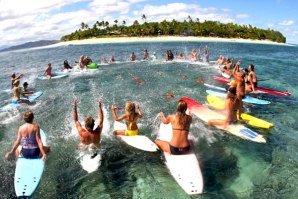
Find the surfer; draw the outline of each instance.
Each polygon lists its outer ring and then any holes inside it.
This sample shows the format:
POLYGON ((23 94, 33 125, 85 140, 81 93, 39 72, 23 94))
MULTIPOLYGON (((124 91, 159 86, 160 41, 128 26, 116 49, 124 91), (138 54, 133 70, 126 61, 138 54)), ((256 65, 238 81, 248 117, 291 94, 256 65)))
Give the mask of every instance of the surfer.
POLYGON ((185 58, 182 52, 181 51, 177 57, 177 59, 181 60, 185 60, 185 58))
POLYGON ((151 55, 151 59, 152 61, 156 61, 157 59, 156 52, 153 52, 153 55, 151 55))
POLYGON ((79 59, 79 65, 80 69, 84 69, 85 68, 84 59, 84 55, 81 55, 79 59))
POLYGON ((43 75, 46 75, 48 79, 51 79, 52 75, 51 71, 52 71, 51 63, 48 63, 48 65, 43 75))
POLYGON ((177 107, 176 114, 174 114, 170 115, 166 118, 162 112, 159 115, 162 123, 167 124, 171 123, 172 126, 173 136, 170 142, 164 141, 157 139, 155 142, 159 148, 160 148, 164 151, 174 155, 181 155, 187 153, 190 149, 190 145, 188 141, 188 137, 191 121, 192 123, 192 118, 191 116, 186 114, 187 107, 187 103, 183 100, 179 100, 177 107))
POLYGON ((147 50, 146 48, 143 52, 142 57, 143 60, 149 60, 149 55, 147 51, 147 50))
POLYGON ((99 122, 98 126, 94 129, 94 125, 95 121, 90 115, 86 117, 85 122, 85 128, 83 128, 79 120, 78 121, 78 117, 77 108, 78 100, 75 96, 74 101, 74 119, 76 126, 77 129, 80 136, 81 142, 82 145, 79 145, 79 147, 82 146, 84 147, 91 144, 95 146, 95 147, 99 145, 101 137, 101 134, 103 126, 103 118, 104 120, 103 113, 101 100, 99 97, 98 104, 98 110, 99 122))
POLYGON ((67 60, 64 60, 63 65, 63 70, 65 70, 72 69, 72 68, 69 64, 67 60))
POLYGON ((249 70, 248 79, 250 82, 252 89, 252 91, 255 91, 255 89, 257 86, 257 78, 256 74, 254 70, 254 66, 253 64, 249 64, 248 69, 249 70))
POLYGON ((17 79, 14 83, 14 88, 12 89, 13 95, 12 99, 12 103, 29 103, 29 100, 25 99, 21 99, 20 96, 21 98, 21 94, 25 96, 28 94, 33 94, 33 92, 27 92, 22 90, 20 86, 19 88, 19 85, 20 81, 18 80, 17 79))
POLYGON ((113 55, 112 55, 109 60, 110 65, 111 64, 115 62, 115 59, 113 55))
POLYGON ((129 60, 132 61, 136 61, 136 56, 134 52, 132 52, 132 54, 130 56, 129 60))
POLYGON ((14 144, 12 148, 9 152, 6 153, 5 158, 7 158, 15 151, 16 156, 22 155, 25 158, 32 159, 39 158, 41 154, 43 160, 46 160, 46 152, 50 152, 50 146, 43 146, 43 144, 40 135, 40 130, 39 125, 35 124, 33 124, 34 115, 32 111, 31 110, 27 110, 24 114, 23 118, 26 123, 21 126, 20 126, 17 139, 14 144))
POLYGON ((190 61, 194 62, 197 61, 198 55, 195 49, 193 49, 189 57, 190 57, 190 61))
POLYGON ((25 82, 23 83, 23 87, 21 87, 21 90, 26 93, 28 94, 22 94, 21 92, 21 97, 25 97, 30 96, 35 93, 31 91, 30 93, 28 90, 28 84, 29 83, 25 82))
POLYGON ((238 118, 241 119, 242 110, 243 106, 243 100, 242 100, 245 96, 245 83, 244 78, 245 74, 241 73, 239 69, 241 61, 239 59, 235 66, 233 70, 233 75, 237 83, 236 90, 236 95, 239 103, 238 110, 238 118))
POLYGON ((119 117, 117 115, 115 110, 118 109, 112 105, 111 108, 113 116, 116 122, 117 121, 122 121, 124 118, 126 121, 127 130, 115 130, 114 133, 116 135, 122 135, 131 136, 138 135, 139 133, 138 127, 137 124, 137 120, 140 118, 142 118, 142 113, 139 106, 134 103, 130 101, 127 101, 125 105, 125 113, 119 117))
POLYGON ((107 60, 106 60, 105 56, 101 58, 101 64, 107 64, 107 60))
POLYGON ((24 75, 25 74, 20 74, 17 78, 15 74, 16 73, 12 73, 11 78, 11 88, 15 87, 14 86, 14 82, 17 80, 21 79, 24 75))
POLYGON ((237 122, 237 103, 238 101, 236 95, 236 87, 233 86, 235 86, 234 84, 230 87, 229 87, 227 95, 225 102, 226 116, 225 120, 215 119, 217 120, 210 120, 208 121, 208 125, 219 125, 225 127, 223 128, 227 128, 229 124, 237 122))

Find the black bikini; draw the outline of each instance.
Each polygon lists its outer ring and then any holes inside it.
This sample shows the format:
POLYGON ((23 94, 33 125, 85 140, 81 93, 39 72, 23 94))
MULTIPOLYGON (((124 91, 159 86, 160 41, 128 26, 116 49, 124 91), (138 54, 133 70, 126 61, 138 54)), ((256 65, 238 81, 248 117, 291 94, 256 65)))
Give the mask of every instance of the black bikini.
MULTIPOLYGON (((175 147, 170 144, 169 143, 170 149, 170 151, 172 155, 182 155, 187 153, 188 151, 189 153, 190 147, 191 146, 181 147, 175 147)), ((186 131, 188 132, 190 130, 186 129, 177 129, 173 128, 173 130, 186 131)))

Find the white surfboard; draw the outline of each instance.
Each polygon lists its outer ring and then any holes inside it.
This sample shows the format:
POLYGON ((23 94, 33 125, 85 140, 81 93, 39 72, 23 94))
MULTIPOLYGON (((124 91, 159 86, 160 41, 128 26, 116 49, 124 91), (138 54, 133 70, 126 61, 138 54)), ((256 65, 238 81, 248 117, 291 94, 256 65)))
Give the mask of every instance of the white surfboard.
MULTIPOLYGON (((51 79, 56 79, 66 77, 69 75, 67 74, 63 74, 59 75, 56 75, 51 77, 51 79)), ((48 79, 47 76, 38 76, 37 78, 41 80, 47 80, 48 79)))
MULTIPOLYGON (((167 166, 171 174, 177 182, 187 194, 193 195, 194 194, 201 194, 203 191, 203 179, 200 167, 199 162, 191 146, 191 150, 187 154, 181 155, 171 155, 165 151, 164 153, 166 166, 167 166)), ((172 135, 172 128, 171 124, 167 124, 167 125, 162 123, 160 126, 158 139, 170 142, 172 135)), ((191 143, 191 138, 189 138, 189 139, 191 143)))
POLYGON ((89 146, 81 147, 80 148, 78 151, 78 158, 80 159, 80 163, 83 169, 89 173, 91 173, 97 170, 99 167, 101 163, 101 158, 100 149, 96 147, 97 148, 95 148, 90 145, 89 146))
MULTIPOLYGON (((145 135, 127 136, 117 135, 117 137, 118 137, 127 144, 138 149, 150 152, 156 152, 158 149, 157 145, 147 137, 145 135)), ((114 124, 114 129, 117 130, 124 130, 126 129, 126 125, 122 123, 115 121, 114 124)))
MULTIPOLYGON (((44 162, 41 158, 33 159, 27 159, 19 156, 16 164, 14 184, 15 190, 17 197, 25 197, 23 198, 31 197, 37 188, 42 176, 45 164, 45 160, 44 162)), ((47 145, 46 140, 46 136, 42 129, 40 129, 40 134, 43 145, 45 146, 47 145)))

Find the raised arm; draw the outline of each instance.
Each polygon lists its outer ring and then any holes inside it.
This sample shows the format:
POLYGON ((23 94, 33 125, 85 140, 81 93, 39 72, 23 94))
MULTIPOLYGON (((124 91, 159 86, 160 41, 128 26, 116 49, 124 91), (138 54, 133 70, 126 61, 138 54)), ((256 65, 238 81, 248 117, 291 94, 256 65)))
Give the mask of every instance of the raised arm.
POLYGON ((142 113, 140 109, 140 106, 138 105, 137 104, 136 108, 138 115, 139 118, 142 118, 142 113))
POLYGON ((99 116, 98 114, 99 118, 99 125, 98 125, 101 130, 103 127, 103 121, 104 119, 102 107, 101 98, 99 98, 98 103, 98 112, 99 116))
POLYGON ((112 113, 115 121, 122 121, 126 116, 126 114, 121 115, 123 116, 118 117, 116 111, 117 108, 112 105, 111 108, 112 113))
POLYGON ((40 134, 40 129, 38 125, 36 125, 36 133, 37 131, 36 136, 36 140, 38 144, 40 151, 42 155, 42 159, 45 160, 46 160, 46 156, 45 152, 43 148, 43 145, 40 134))
POLYGON ((15 141, 13 146, 11 150, 10 151, 6 153, 5 158, 8 158, 16 149, 19 145, 21 140, 21 133, 19 128, 17 140, 15 141))
POLYGON ((78 100, 75 96, 74 101, 74 119, 76 126, 76 127, 79 132, 80 135, 81 130, 83 130, 80 123, 78 119, 77 106, 78 100))
POLYGON ((162 123, 167 124, 171 123, 170 122, 170 116, 169 116, 166 118, 163 113, 164 112, 160 112, 159 115, 162 122, 162 123))

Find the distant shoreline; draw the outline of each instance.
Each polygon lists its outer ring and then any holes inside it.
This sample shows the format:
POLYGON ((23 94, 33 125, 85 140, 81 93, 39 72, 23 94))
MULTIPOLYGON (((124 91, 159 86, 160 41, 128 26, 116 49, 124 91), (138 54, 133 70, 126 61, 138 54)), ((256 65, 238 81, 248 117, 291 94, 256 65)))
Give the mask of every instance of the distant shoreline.
POLYGON ((42 47, 40 48, 55 47, 73 45, 95 44, 119 43, 145 42, 176 42, 174 41, 181 42, 228 42, 243 43, 260 44, 279 45, 286 46, 290 46, 290 44, 273 42, 268 40, 258 40, 235 38, 226 38, 208 37, 204 37, 180 36, 182 37, 176 36, 161 36, 159 37, 124 37, 102 38, 95 38, 80 40, 76 40, 61 42, 51 45, 42 47))

